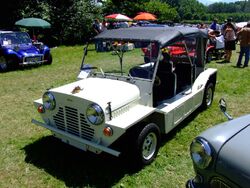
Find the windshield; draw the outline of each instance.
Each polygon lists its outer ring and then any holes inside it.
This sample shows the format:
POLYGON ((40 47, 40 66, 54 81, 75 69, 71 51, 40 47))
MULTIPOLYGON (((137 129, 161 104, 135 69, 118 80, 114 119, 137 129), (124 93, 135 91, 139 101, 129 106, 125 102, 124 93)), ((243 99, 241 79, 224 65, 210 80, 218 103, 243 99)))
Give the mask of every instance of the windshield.
POLYGON ((152 79, 156 65, 157 59, 161 60, 166 53, 169 55, 168 61, 173 65, 173 71, 178 64, 183 63, 192 65, 193 63, 197 67, 202 65, 201 61, 197 57, 197 42, 196 38, 192 37, 183 37, 182 39, 178 40, 171 44, 160 49, 160 48, 157 42, 147 41, 135 41, 131 42, 125 41, 97 41, 95 45, 90 45, 88 49, 88 54, 84 59, 84 65, 88 64, 88 70, 92 66, 91 70, 98 72, 120 76, 127 76, 148 79, 152 79))
MULTIPOLYGON (((125 76, 141 78, 146 79, 152 79, 154 71, 155 63, 157 60, 159 49, 157 43, 151 42, 135 42, 121 41, 117 41, 107 42, 99 41, 94 45, 89 45, 88 50, 86 57, 84 57, 84 62, 85 68, 87 64, 92 66, 91 70, 92 69, 96 69, 95 72, 100 72, 101 74, 119 76, 125 76)), ((87 68, 90 69, 90 67, 87 68)))
POLYGON ((14 32, 12 33, 2 33, 1 36, 1 43, 3 46, 12 45, 23 44, 27 44, 32 42, 28 34, 24 32, 14 32))

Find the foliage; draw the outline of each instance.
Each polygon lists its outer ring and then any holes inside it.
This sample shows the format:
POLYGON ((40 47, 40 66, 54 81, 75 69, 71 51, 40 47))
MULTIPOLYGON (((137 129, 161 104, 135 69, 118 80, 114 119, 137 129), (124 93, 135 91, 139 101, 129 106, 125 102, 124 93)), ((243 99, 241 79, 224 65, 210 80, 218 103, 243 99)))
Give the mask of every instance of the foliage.
POLYGON ((141 7, 141 5, 150 1, 151 0, 130 0, 122 1, 110 0, 106 0, 108 1, 104 2, 104 7, 103 11, 105 15, 116 13, 119 13, 124 14, 128 16, 133 18, 138 12, 142 12, 141 7))
POLYGON ((141 10, 152 13, 156 15, 159 21, 167 21, 172 20, 170 21, 177 20, 178 20, 178 14, 175 8, 170 7, 168 4, 160 2, 161 1, 155 0, 153 1, 152 1, 145 3, 141 5, 141 10))
POLYGON ((250 13, 250 1, 237 1, 239 2, 231 3, 224 3, 220 2, 214 3, 208 6, 208 13, 240 13, 250 13))
POLYGON ((185 19, 191 20, 194 19, 201 19, 201 18, 205 13, 205 6, 197 1, 195 0, 181 0, 180 3, 180 7, 178 8, 178 12, 182 20, 185 19))
POLYGON ((52 27, 53 32, 52 35, 55 36, 59 43, 60 44, 64 43, 65 44, 72 44, 81 43, 87 40, 91 37, 92 33, 91 34, 92 28, 92 22, 96 14, 100 14, 99 8, 87 0, 77 0, 79 1, 67 0, 62 1, 60 0, 49 0, 45 2, 33 1, 31 2, 26 0, 24 3, 25 7, 22 11, 22 17, 40 17, 47 20, 52 23, 53 29, 52 27))
POLYGON ((9 29, 13 28, 13 26, 15 22, 19 18, 19 14, 20 8, 22 4, 22 1, 10 0, 6 1, 5 0, 3 4, 3 1, 0 7, 0 29, 9 29))
POLYGON ((201 20, 204 22, 210 22, 216 17, 221 22, 231 16, 235 22, 250 20, 250 1, 240 1, 233 3, 216 3, 206 6, 200 3, 196 0, 128 0, 120 1, 112 0, 98 1, 103 3, 99 7, 95 0, 25 0, 21 1, 7 0, 4 5, 0 7, 0 29, 14 29, 14 23, 19 19, 26 17, 38 17, 47 20, 52 24, 52 28, 48 30, 38 30, 41 35, 40 39, 47 44, 51 46, 63 44, 82 44, 95 35, 92 28, 92 22, 95 18, 104 19, 104 15, 115 13, 122 13, 133 18, 138 12, 147 11, 157 15, 159 22, 167 21, 182 22, 188 20, 193 23, 196 20, 201 20))

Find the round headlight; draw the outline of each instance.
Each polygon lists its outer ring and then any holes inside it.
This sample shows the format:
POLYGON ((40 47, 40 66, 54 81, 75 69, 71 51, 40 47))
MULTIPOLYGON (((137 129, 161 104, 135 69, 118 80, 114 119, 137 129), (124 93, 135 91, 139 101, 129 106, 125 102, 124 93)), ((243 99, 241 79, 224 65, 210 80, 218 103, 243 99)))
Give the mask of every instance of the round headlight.
POLYGON ((199 168, 204 169, 208 167, 212 160, 212 152, 211 148, 208 143, 208 142, 201 138, 197 138, 191 143, 190 150, 191 157, 195 165, 199 168))
POLYGON ((87 118, 91 123, 95 125, 99 125, 99 124, 103 123, 104 119, 104 113, 102 109, 99 105, 95 104, 90 104, 92 105, 88 105, 90 106, 88 107, 86 112, 87 118))
POLYGON ((43 100, 43 104, 45 108, 45 109, 49 110, 53 110, 55 108, 56 104, 55 98, 53 94, 49 92, 48 92, 44 93, 44 94, 42 98, 43 100))

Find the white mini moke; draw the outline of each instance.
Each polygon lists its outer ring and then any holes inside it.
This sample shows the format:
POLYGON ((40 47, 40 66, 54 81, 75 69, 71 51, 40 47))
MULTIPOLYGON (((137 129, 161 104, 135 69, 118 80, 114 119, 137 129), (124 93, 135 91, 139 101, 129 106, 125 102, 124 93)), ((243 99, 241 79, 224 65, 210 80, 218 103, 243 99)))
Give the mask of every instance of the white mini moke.
POLYGON ((59 87, 50 89, 43 94, 42 98, 33 102, 44 122, 32 120, 34 124, 42 126, 52 131, 53 135, 63 141, 82 150, 97 153, 105 152, 118 157, 121 153, 129 154, 137 164, 144 165, 150 164, 157 155, 160 144, 160 135, 168 133, 193 112, 197 109, 205 109, 212 104, 216 80, 217 69, 205 68, 205 51, 208 37, 206 31, 188 27, 133 27, 123 29, 107 30, 95 37, 97 52, 93 49, 93 45, 87 45, 84 49, 84 54, 78 81, 59 87))

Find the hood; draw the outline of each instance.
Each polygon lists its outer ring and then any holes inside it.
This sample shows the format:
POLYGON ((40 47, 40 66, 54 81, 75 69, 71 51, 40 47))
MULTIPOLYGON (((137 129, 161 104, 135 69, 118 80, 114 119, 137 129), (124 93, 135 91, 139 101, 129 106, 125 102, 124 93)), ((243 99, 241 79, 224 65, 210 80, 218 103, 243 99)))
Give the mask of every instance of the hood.
POLYGON ((238 118, 223 123, 210 128, 200 134, 200 137, 202 137, 208 141, 213 147, 216 153, 218 153, 224 143, 225 144, 229 140, 236 135, 242 130, 250 124, 250 114, 248 115, 242 116, 238 118))
POLYGON ((34 46, 31 44, 20 44, 18 45, 11 45, 7 47, 10 49, 11 49, 17 53, 23 56, 27 56, 29 54, 39 54, 39 50, 34 46))
POLYGON ((82 80, 71 83, 54 89, 51 89, 52 92, 64 94, 81 98, 90 101, 94 102, 98 104, 103 107, 107 106, 107 102, 111 102, 112 111, 113 110, 114 110, 122 106, 123 106, 132 101, 139 99, 140 95, 140 92, 138 87, 132 84, 123 81, 101 78, 88 78, 82 80))
MULTIPOLYGON (((218 173, 222 174, 233 181, 241 187, 245 187, 246 185, 250 185, 250 148, 249 140, 250 132, 250 128, 248 125, 246 128, 242 130, 228 141, 221 149, 219 153, 216 169, 218 173)), ((250 123, 250 119, 249 117, 249 121, 250 123)))
POLYGON ((215 168, 217 173, 222 175, 234 182, 242 187, 245 187, 245 185, 250 185, 250 170, 249 166, 250 162, 250 146, 249 142, 250 130, 250 114, 249 114, 224 123, 217 126, 211 128, 200 135, 207 140, 216 151, 214 152, 218 155, 214 158, 217 158, 216 164, 215 168))

